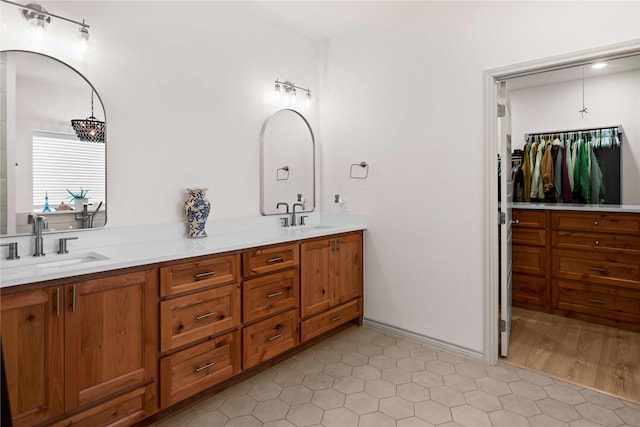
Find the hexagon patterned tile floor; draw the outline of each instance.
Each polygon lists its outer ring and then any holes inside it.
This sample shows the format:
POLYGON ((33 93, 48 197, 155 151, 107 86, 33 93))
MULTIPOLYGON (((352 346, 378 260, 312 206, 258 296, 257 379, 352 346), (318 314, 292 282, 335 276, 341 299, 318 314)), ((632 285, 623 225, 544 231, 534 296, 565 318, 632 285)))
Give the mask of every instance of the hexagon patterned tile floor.
POLYGON ((532 427, 553 426, 576 427, 607 426, 640 427, 640 405, 555 379, 531 370, 518 368, 504 363, 489 366, 369 327, 354 326, 208 399, 157 423, 155 427, 238 427, 243 426, 288 427, 318 426, 331 427, 402 427, 457 426, 532 427))

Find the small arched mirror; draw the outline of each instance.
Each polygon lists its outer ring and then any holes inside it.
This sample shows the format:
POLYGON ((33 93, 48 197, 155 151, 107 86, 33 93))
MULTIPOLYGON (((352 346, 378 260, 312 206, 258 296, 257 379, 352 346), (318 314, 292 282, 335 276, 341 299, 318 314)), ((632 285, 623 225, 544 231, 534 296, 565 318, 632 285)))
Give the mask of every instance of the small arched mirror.
POLYGON ((315 142, 312 130, 306 119, 297 111, 289 109, 281 109, 268 118, 263 125, 260 138, 261 156, 261 215, 271 215, 282 214, 286 212, 286 208, 282 205, 278 208, 278 203, 286 203, 291 207, 296 203, 302 203, 305 207, 297 211, 313 212, 315 205, 315 142))
POLYGON ((0 168, 2 175, 0 194, 0 235, 7 236, 33 233, 27 218, 30 213, 47 216, 48 228, 44 232, 55 232, 102 227, 106 222, 106 121, 103 105, 96 91, 84 76, 68 65, 52 57, 30 51, 1 51, 0 56, 0 168))

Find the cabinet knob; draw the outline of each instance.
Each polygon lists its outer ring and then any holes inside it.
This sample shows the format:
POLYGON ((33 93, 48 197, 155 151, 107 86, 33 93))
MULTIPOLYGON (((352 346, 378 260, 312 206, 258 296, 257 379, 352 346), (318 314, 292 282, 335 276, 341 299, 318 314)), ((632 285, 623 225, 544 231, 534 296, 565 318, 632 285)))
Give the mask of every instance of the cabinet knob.
POLYGON ((599 223, 597 220, 592 223, 596 226, 600 224, 599 223))
POLYGON ((595 245, 598 246, 599 246, 599 242, 600 244, 599 240, 595 240, 595 245))
POLYGON ((512 224, 516 225, 520 223, 520 220, 518 219, 514 219, 513 221, 512 219, 512 224))

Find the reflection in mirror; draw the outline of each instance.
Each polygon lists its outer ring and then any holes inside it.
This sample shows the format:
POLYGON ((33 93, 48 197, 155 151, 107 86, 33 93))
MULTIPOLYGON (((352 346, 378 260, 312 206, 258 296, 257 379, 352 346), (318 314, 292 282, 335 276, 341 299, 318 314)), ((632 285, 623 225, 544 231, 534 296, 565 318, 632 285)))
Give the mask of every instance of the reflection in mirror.
POLYGON ((54 232, 103 227, 106 221, 106 141, 88 142, 79 139, 71 124, 71 120, 94 116, 104 126, 105 112, 98 94, 83 76, 66 64, 49 56, 27 51, 2 51, 0 58, 0 235, 32 234, 33 230, 27 219, 29 212, 47 216, 48 229, 44 232, 54 232))
POLYGON ((292 209, 293 203, 302 203, 305 207, 296 211, 313 211, 315 207, 315 153, 313 132, 308 122, 300 113, 290 109, 284 109, 278 111, 266 120, 262 128, 260 141, 261 145, 261 213, 265 215, 286 214, 287 208, 292 209))

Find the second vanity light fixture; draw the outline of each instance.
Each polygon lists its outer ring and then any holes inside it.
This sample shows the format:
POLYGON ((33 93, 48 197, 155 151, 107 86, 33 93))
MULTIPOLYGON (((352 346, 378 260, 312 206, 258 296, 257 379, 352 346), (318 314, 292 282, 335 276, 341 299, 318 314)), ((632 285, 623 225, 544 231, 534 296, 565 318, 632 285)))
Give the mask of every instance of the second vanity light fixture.
POLYGON ((297 91, 299 90, 306 93, 305 104, 306 107, 310 107, 311 103, 311 92, 309 88, 305 88, 297 86, 289 81, 280 82, 278 78, 274 81, 275 85, 274 87, 276 99, 280 99, 284 96, 287 96, 290 103, 294 104, 298 101, 297 98, 297 91))
POLYGON ((78 39, 78 48, 81 53, 86 53, 88 48, 89 34, 89 25, 85 23, 84 19, 80 22, 58 15, 49 12, 41 5, 34 3, 24 5, 8 0, 0 0, 2 2, 18 7, 22 9, 21 13, 24 18, 31 27, 33 41, 40 43, 44 41, 46 27, 51 21, 51 17, 66 21, 79 26, 78 39))

